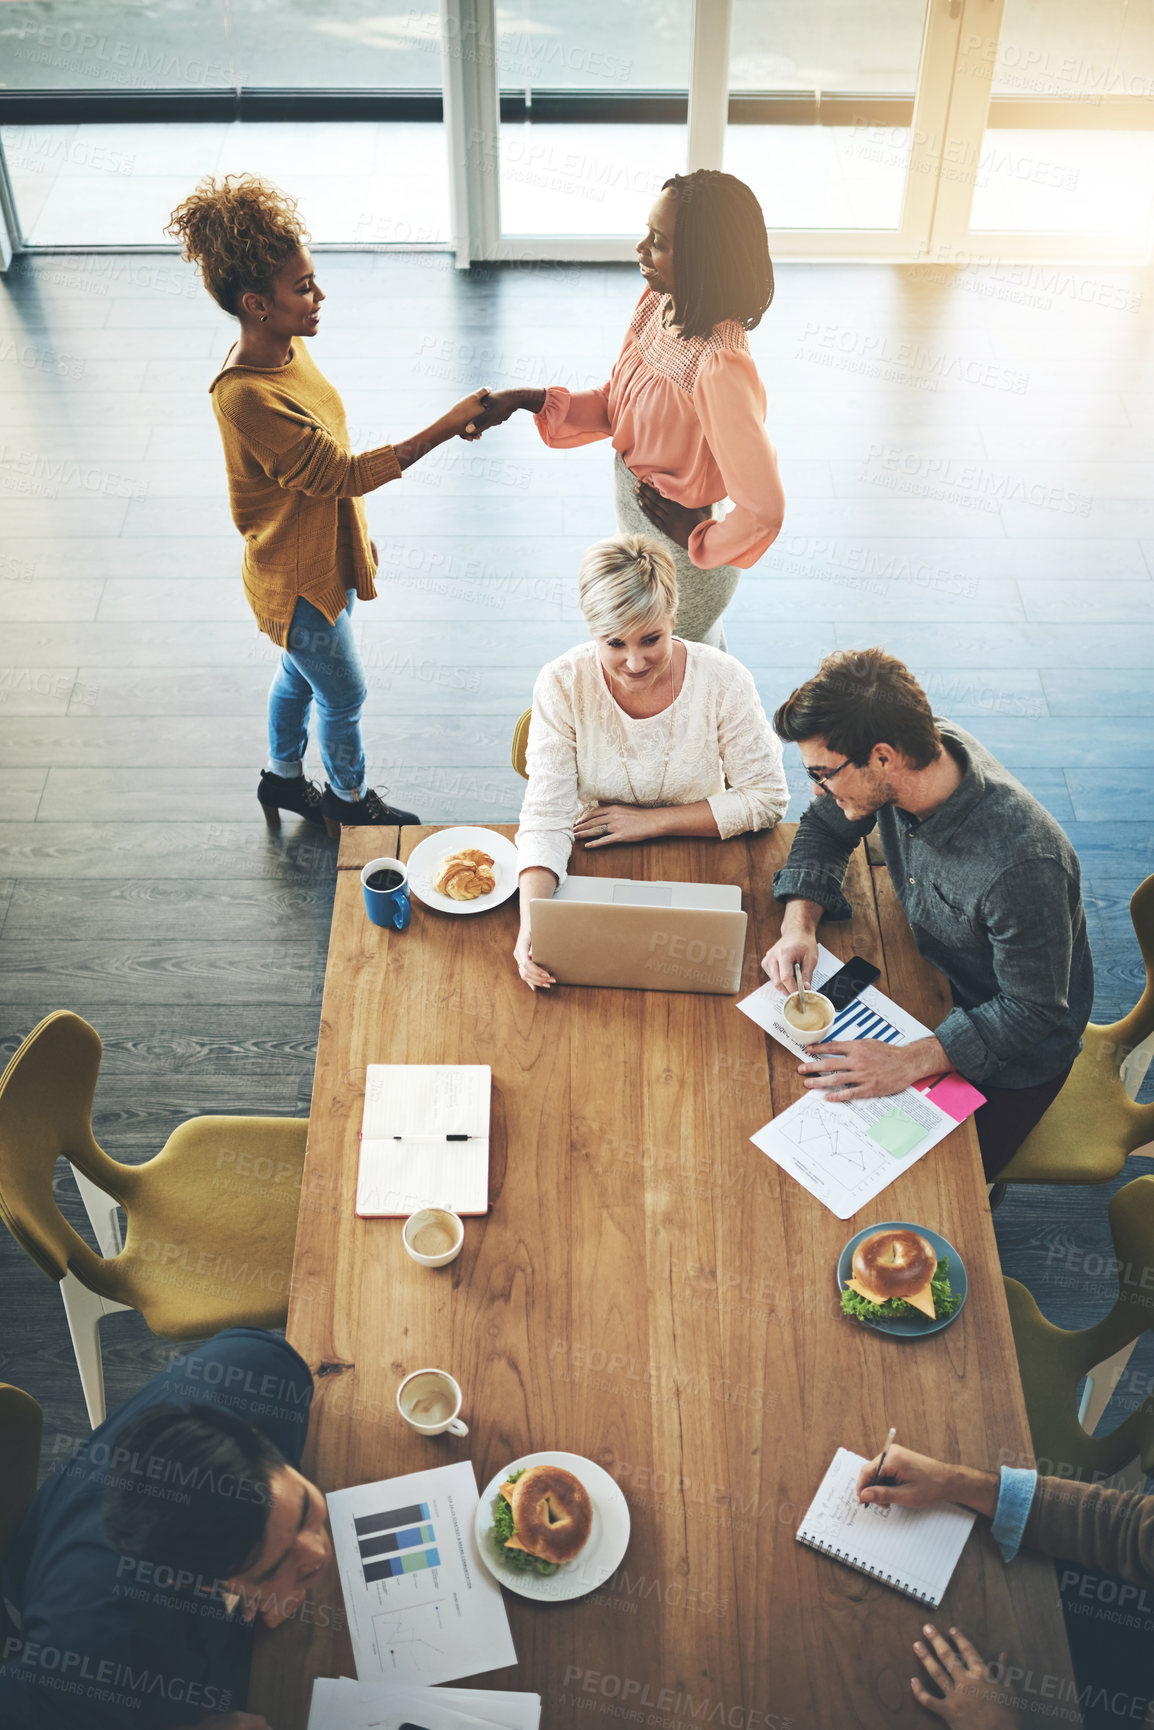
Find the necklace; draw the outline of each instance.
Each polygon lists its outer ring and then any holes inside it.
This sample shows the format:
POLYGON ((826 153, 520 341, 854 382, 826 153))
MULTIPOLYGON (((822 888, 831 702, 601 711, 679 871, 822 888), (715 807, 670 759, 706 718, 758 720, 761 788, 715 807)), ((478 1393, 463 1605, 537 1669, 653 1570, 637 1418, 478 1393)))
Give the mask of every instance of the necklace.
MULTIPOLYGON (((661 779, 655 796, 646 802, 650 807, 659 806, 665 785, 672 751, 674 708, 674 651, 671 650, 669 667, 670 687, 669 720, 661 779)), ((629 770, 627 755, 628 742, 618 711, 618 705, 614 701, 614 711, 621 747, 619 756, 634 806, 640 807, 643 803, 638 797, 629 770)))

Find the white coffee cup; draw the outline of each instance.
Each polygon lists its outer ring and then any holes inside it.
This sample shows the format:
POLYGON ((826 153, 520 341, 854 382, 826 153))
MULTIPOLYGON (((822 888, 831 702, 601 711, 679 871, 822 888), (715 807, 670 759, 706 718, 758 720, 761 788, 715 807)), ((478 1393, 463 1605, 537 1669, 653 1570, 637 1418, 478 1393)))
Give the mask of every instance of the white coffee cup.
POLYGON ((798 1028, 790 1018, 789 1009, 800 1010, 799 998, 796 992, 788 997, 783 1008, 783 1017, 790 1037, 796 1044, 807 1045, 826 1039, 836 1014, 836 1009, 832 1001, 820 993, 810 990, 805 993, 807 1008, 812 1005, 825 1011, 825 1018, 820 1027, 809 1029, 798 1028))
POLYGON ((456 1258, 463 1246, 464 1228, 461 1218, 450 1210, 429 1206, 416 1212, 404 1222, 403 1241, 406 1252, 414 1261, 423 1266, 435 1268, 444 1266, 456 1258))
POLYGON ((462 1402, 462 1392, 454 1378, 439 1369, 427 1368, 412 1372, 404 1378, 397 1392, 396 1401, 398 1410, 407 1423, 419 1433, 430 1436, 448 1432, 458 1436, 468 1435, 468 1428, 458 1417, 462 1402))

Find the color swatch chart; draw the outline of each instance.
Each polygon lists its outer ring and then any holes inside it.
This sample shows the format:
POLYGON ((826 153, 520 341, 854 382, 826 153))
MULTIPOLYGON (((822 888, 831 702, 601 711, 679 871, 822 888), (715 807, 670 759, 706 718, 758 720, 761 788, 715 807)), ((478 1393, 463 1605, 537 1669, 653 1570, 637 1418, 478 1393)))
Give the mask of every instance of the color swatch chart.
POLYGON ((357 1518, 353 1521, 365 1584, 439 1567, 440 1559, 428 1504, 421 1502, 357 1518))

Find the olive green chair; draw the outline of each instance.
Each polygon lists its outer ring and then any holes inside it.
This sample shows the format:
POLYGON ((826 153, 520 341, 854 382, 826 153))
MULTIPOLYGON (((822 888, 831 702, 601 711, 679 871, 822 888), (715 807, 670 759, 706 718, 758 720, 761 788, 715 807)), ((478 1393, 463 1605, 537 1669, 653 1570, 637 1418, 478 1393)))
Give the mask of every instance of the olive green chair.
POLYGON ((1141 998, 1128 1015, 1110 1026, 1088 1025, 1085 1031, 1082 1048, 1061 1091, 998 1178, 998 1184, 1079 1184, 1107 1182, 1119 1174, 1131 1152, 1154 1140, 1154 1103, 1139 1106, 1134 1101, 1154 1051, 1154 874, 1141 883, 1130 901, 1131 917, 1146 968, 1146 986, 1141 998))
POLYGON ((1154 1325, 1154 1176, 1143 1176, 1125 1185, 1109 1201, 1109 1218, 1118 1272, 1118 1298, 1108 1314, 1090 1327, 1071 1331, 1056 1327, 1043 1316, 1028 1289, 1010 1277, 1004 1280, 1034 1451, 1042 1469, 1056 1475, 1082 1478, 1117 1475, 1141 1460, 1141 1472, 1132 1468, 1129 1481, 1140 1482, 1142 1474, 1154 1469, 1154 1397, 1150 1397, 1111 1432, 1098 1436, 1095 1429, 1138 1338, 1154 1325), (1080 1402, 1076 1392, 1082 1377, 1089 1378, 1080 1402))
POLYGON ((40 1406, 30 1395, 12 1385, 0 1383, 0 1561, 4 1555, 19 1522, 35 1492, 41 1445, 43 1420, 40 1406))
POLYGON ((523 712, 516 722, 512 738, 511 753, 512 766, 522 778, 528 779, 526 758, 529 728, 533 710, 529 708, 523 712))
POLYGON ((227 1326, 277 1327, 286 1320, 307 1127, 306 1119, 234 1116, 199 1116, 179 1126, 156 1156, 137 1166, 110 1159, 93 1138, 91 1115, 102 1049, 96 1030, 78 1016, 62 1010, 46 1017, 26 1038, 0 1077, 0 1217, 33 1261, 61 1287, 90 1420, 96 1426, 106 1413, 98 1326, 102 1316, 128 1307, 138 1310, 156 1335, 175 1340, 204 1338, 227 1326), (53 1192, 55 1163, 63 1157, 72 1164, 101 1251, 97 1254, 62 1216, 53 1192), (121 1238, 117 1209, 123 1209, 128 1227, 121 1238))

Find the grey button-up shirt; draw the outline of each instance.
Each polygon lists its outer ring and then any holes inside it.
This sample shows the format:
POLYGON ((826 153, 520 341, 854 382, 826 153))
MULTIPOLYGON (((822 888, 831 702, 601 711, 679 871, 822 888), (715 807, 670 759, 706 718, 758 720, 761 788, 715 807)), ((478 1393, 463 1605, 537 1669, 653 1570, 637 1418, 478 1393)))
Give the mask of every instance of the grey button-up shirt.
POLYGON ((924 822, 889 804, 865 820, 850 822, 830 797, 816 797, 803 815, 786 864, 773 879, 778 900, 800 897, 821 904, 830 919, 847 919, 853 912, 842 891, 853 849, 876 825, 890 874, 921 954, 942 972, 951 984, 955 1008, 934 1031, 956 1069, 974 1083, 1019 1089, 1054 1079, 1075 1057, 1093 1004, 1093 976, 1076 853, 1059 825, 974 737, 950 722, 938 720, 942 740, 963 771, 962 783, 924 822))

